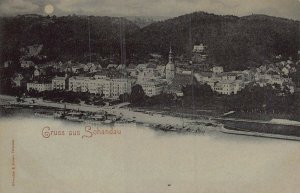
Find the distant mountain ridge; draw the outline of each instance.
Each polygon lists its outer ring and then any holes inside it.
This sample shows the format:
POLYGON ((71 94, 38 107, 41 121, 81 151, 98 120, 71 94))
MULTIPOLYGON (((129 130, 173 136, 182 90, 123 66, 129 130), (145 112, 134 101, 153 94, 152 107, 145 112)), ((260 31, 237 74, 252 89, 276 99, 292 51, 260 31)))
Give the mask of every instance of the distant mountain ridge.
POLYGON ((125 17, 125 18, 131 21, 137 25, 141 28, 146 27, 146 26, 156 22, 161 21, 168 19, 170 18, 166 17, 162 17, 156 16, 158 17, 151 16, 153 17, 147 16, 129 16, 125 17))
POLYGON ((35 15, 27 15, 12 17, 4 17, 0 18, 0 33, 1 49, 0 56, 2 61, 18 57, 18 50, 29 45, 39 44, 43 44, 43 54, 47 55, 49 60, 66 60, 70 59, 77 60, 86 60, 86 56, 89 52, 89 50, 99 56, 93 59, 98 61, 99 57, 120 57, 121 47, 121 38, 125 39, 126 54, 127 62, 142 60, 146 60, 150 53, 157 53, 167 56, 170 45, 171 44, 175 54, 184 58, 188 58, 194 44, 203 43, 208 46, 209 63, 214 64, 222 65, 229 69, 239 69, 261 64, 264 60, 269 60, 275 55, 281 54, 285 57, 291 56, 296 59, 298 49, 300 51, 300 22, 292 20, 262 15, 253 15, 241 17, 233 16, 229 15, 223 16, 201 12, 197 12, 188 14, 161 21, 152 21, 151 19, 123 18, 118 17, 80 16, 47 17, 35 15))

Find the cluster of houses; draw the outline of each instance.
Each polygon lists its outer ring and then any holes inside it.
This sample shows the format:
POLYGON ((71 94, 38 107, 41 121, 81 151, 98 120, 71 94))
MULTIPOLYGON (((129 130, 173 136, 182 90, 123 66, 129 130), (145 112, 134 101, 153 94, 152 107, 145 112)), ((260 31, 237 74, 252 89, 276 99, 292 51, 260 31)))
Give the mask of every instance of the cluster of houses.
POLYGON ((154 63, 141 64, 137 65, 130 65, 127 67, 123 64, 118 65, 114 64, 109 64, 105 69, 100 65, 95 65, 94 63, 80 64, 73 64, 70 62, 64 63, 60 62, 56 63, 50 63, 40 68, 31 61, 21 61, 21 68, 33 68, 33 74, 29 77, 25 77, 21 74, 17 74, 12 79, 14 86, 18 87, 25 86, 28 91, 33 90, 40 92, 53 90, 57 90, 79 92, 87 92, 93 94, 103 94, 105 98, 117 98, 122 94, 129 93, 130 95, 132 86, 139 83, 143 88, 146 95, 151 96, 157 95, 163 92, 165 86, 172 81, 175 76, 175 65, 172 51, 170 50, 169 57, 169 61, 167 65, 158 65, 154 63), (44 78, 48 75, 44 69, 48 67, 55 69, 55 72, 64 72, 65 76, 57 76, 44 78))
MULTIPOLYGON (((295 85, 292 81, 288 76, 290 72, 294 72, 295 68, 288 68, 291 70, 287 74, 284 69, 288 67, 284 67, 280 70, 279 68, 275 68, 273 64, 269 65, 264 65, 259 67, 259 68, 241 71, 237 71, 225 72, 223 71, 223 67, 219 66, 212 67, 211 72, 204 72, 194 73, 195 79, 200 83, 205 83, 209 85, 212 90, 220 94, 229 95, 236 94, 244 88, 247 84, 251 84, 258 85, 262 87, 269 85, 274 87, 278 86, 282 89, 286 88, 289 89, 290 93, 295 93, 295 85)), ((286 63, 285 61, 281 63, 286 63)))
POLYGON ((107 98, 118 98, 122 94, 131 92, 131 88, 133 84, 133 79, 127 78, 124 74, 117 72, 110 76, 109 77, 105 74, 100 73, 96 72, 93 76, 73 76, 69 77, 67 74, 65 77, 60 77, 56 76, 49 81, 36 81, 28 82, 26 86, 28 91, 32 90, 36 90, 40 92, 54 90, 68 91, 79 92, 88 92, 92 94, 103 94, 107 98))
POLYGON ((195 73, 194 76, 196 80, 200 83, 205 84, 205 83, 209 85, 213 91, 214 91, 218 93, 226 95, 237 94, 237 92, 244 88, 246 84, 250 82, 252 80, 251 73, 248 71, 243 71, 225 72, 223 71, 223 67, 219 66, 216 66, 212 68, 212 72, 203 72, 195 73))
POLYGON ((283 61, 273 64, 263 65, 255 69, 240 71, 224 72, 223 66, 211 66, 202 64, 207 59, 206 47, 202 44, 194 46, 192 58, 194 62, 200 62, 204 70, 188 70, 183 66, 175 66, 174 56, 171 47, 169 53, 169 59, 167 65, 161 65, 154 61, 137 65, 131 64, 127 66, 123 64, 118 65, 114 64, 109 64, 105 69, 99 64, 90 63, 81 64, 69 62, 65 63, 60 62, 56 63, 49 63, 40 68, 31 61, 21 60, 21 68, 28 68, 33 67, 34 71, 32 77, 28 78, 23 77, 20 73, 13 78, 14 85, 18 87, 25 85, 27 90, 36 90, 40 92, 52 90, 58 90, 78 92, 88 92, 92 94, 103 94, 105 98, 117 98, 122 94, 126 93, 130 94, 132 86, 137 84, 141 85, 146 95, 153 96, 160 94, 163 92, 171 93, 182 96, 182 86, 190 84, 195 80, 200 84, 206 84, 210 86, 212 90, 219 94, 228 95, 236 94, 244 88, 248 84, 252 83, 260 86, 273 85, 278 85, 282 88, 287 86, 292 94, 296 88, 293 83, 288 74, 295 72, 295 66, 291 60, 283 61), (46 76, 45 68, 50 67, 56 70, 56 72, 62 72, 66 76, 54 76, 44 79, 40 77, 46 76))

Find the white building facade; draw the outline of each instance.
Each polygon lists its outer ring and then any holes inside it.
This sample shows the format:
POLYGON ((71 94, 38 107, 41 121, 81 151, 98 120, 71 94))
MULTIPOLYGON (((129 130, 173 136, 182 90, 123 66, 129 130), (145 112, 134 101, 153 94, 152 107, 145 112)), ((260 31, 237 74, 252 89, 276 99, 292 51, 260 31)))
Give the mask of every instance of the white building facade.
POLYGON ((55 90, 65 90, 69 89, 66 87, 68 86, 67 84, 68 80, 67 82, 67 77, 56 77, 52 79, 52 89, 55 90))
POLYGON ((71 77, 69 80, 69 90, 75 92, 88 92, 92 94, 103 94, 105 98, 117 98, 122 94, 128 93, 129 95, 131 92, 131 88, 132 84, 130 80, 130 79, 123 77, 104 77, 100 75, 97 75, 93 77, 71 77))
POLYGON ((35 90, 39 92, 47 91, 51 91, 52 89, 52 83, 43 83, 34 82, 30 83, 27 83, 27 89, 28 91, 33 90, 35 90))
POLYGON ((165 81, 161 80, 151 80, 147 81, 144 82, 140 83, 139 83, 142 87, 145 93, 145 95, 149 96, 149 97, 161 94, 164 90, 165 86, 166 88, 167 83, 165 81))

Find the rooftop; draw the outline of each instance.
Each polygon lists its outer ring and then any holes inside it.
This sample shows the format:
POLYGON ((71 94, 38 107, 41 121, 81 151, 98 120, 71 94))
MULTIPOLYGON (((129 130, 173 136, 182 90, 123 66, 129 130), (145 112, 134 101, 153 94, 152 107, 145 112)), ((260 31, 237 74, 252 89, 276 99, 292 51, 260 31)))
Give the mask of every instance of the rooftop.
POLYGON ((182 90, 182 86, 189 85, 187 84, 192 84, 193 82, 193 77, 191 75, 181 74, 176 74, 175 78, 174 78, 172 83, 169 85, 168 85, 166 89, 170 91, 180 91, 182 90))

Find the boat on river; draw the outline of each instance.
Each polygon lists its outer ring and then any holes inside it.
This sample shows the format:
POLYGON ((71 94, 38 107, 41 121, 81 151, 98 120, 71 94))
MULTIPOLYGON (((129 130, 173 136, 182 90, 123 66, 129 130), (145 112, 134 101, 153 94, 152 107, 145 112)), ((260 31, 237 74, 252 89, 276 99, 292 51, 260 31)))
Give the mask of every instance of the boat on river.
POLYGON ((33 114, 37 117, 46 118, 52 118, 55 116, 51 113, 45 112, 37 112, 33 114))

